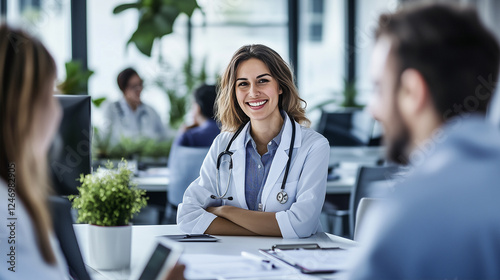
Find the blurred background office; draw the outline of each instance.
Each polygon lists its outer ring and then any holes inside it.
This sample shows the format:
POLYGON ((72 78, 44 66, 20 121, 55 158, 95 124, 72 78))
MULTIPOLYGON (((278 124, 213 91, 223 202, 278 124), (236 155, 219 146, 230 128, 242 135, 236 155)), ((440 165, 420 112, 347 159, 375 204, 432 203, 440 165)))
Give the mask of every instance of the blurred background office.
MULTIPOLYGON (((113 14, 113 9, 119 5, 135 1, 113 0, 108 1, 88 0, 0 0, 1 15, 8 23, 21 25, 39 36, 54 55, 59 69, 58 77, 61 82, 66 78, 65 63, 72 60, 81 61, 82 67, 95 71, 88 81, 88 94, 94 98, 105 97, 110 101, 120 98, 121 93, 116 86, 116 77, 121 70, 131 65, 140 73, 145 85, 143 95, 148 99, 156 101, 152 104, 165 123, 171 123, 171 103, 166 92, 180 96, 195 88, 190 80, 203 79, 208 83, 215 83, 218 75, 234 51, 241 45, 251 43, 263 43, 277 50, 295 69, 300 92, 309 105, 309 109, 325 101, 337 98, 341 103, 346 83, 354 83, 357 92, 356 101, 363 105, 368 101, 371 85, 367 69, 372 41, 372 31, 376 18, 381 12, 394 10, 402 2, 412 2, 417 1, 377 0, 257 0, 253 1, 235 0, 197 0, 200 9, 196 9, 191 18, 184 14, 180 14, 173 25, 173 32, 156 41, 149 57, 143 54, 132 44, 127 43, 137 28, 139 14, 137 9, 130 9, 118 14, 113 14)), ((477 7, 484 20, 496 33, 500 34, 498 13, 500 9, 500 2, 492 0, 449 0, 448 2, 469 3, 477 7)), ((103 112, 94 112, 99 116, 103 112)))
MULTIPOLYGON (((342 154, 342 147, 364 147, 380 145, 383 133, 367 113, 364 106, 369 102, 372 89, 370 74, 368 69, 373 41, 373 30, 381 13, 393 11, 402 3, 419 1, 396 0, 180 0, 166 8, 180 12, 173 22, 165 21, 158 25, 141 25, 146 10, 162 20, 161 9, 146 5, 163 1, 89 0, 0 0, 0 17, 8 23, 23 28, 39 37, 56 59, 60 93, 87 95, 92 99, 92 123, 95 131, 91 140, 86 133, 86 142, 92 140, 94 162, 104 159, 124 157, 141 161, 136 166, 142 169, 153 166, 166 167, 170 147, 182 123, 189 122, 189 110, 194 90, 201 84, 216 84, 218 77, 235 50, 245 44, 264 44, 276 50, 294 69, 300 94, 308 102, 307 113, 313 127, 328 138, 332 147, 331 164, 332 170, 344 159, 356 161, 356 168, 361 164, 380 164, 380 154, 342 154), (139 73, 143 83, 141 98, 157 112, 168 136, 167 141, 125 141, 117 147, 111 147, 105 130, 105 112, 108 105, 124 96, 116 84, 118 73, 128 67, 133 67, 139 73)), ((439 2, 454 2, 475 6, 486 24, 500 37, 500 0, 449 0, 439 2)), ((337 209, 348 209, 349 188, 333 190, 336 198, 329 197, 332 204, 328 212, 330 216, 342 216, 337 209)), ((330 180, 340 180, 342 186, 355 186, 356 171, 346 174, 331 174, 330 180), (353 178, 342 181, 342 175, 353 178)), ((163 192, 163 199, 155 198, 150 194, 150 204, 165 205, 167 198, 163 192)), ((139 182, 150 193, 154 184, 139 182)), ((150 174, 161 176, 163 171, 153 170, 150 174)))

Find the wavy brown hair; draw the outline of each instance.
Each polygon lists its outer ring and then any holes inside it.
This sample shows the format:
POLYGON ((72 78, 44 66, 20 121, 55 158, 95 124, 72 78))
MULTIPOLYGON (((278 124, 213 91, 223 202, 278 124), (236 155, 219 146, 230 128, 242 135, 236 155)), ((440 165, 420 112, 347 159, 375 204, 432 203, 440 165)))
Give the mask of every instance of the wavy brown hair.
POLYGON ((53 83, 56 76, 56 67, 53 58, 40 42, 22 31, 13 29, 5 25, 0 25, 0 177, 7 182, 15 178, 16 197, 22 201, 28 212, 35 229, 38 246, 45 261, 50 264, 56 264, 56 259, 49 239, 52 229, 52 223, 47 204, 47 197, 50 189, 48 174, 47 157, 38 151, 34 137, 36 112, 42 110, 48 99, 52 97, 53 83), (15 167, 14 178, 7 170, 13 163, 15 167))
POLYGON ((293 74, 289 66, 281 57, 278 53, 264 45, 256 44, 254 45, 246 45, 237 50, 233 56, 221 79, 217 95, 216 110, 216 118, 222 125, 222 129, 226 131, 234 131, 241 125, 249 121, 249 117, 245 114, 238 104, 235 90, 237 69, 241 62, 254 58, 261 60, 269 69, 272 77, 278 81, 279 88, 283 91, 279 98, 279 107, 286 112, 297 122, 305 126, 309 126, 310 122, 305 115, 306 102, 299 97, 298 91, 295 85, 293 74))

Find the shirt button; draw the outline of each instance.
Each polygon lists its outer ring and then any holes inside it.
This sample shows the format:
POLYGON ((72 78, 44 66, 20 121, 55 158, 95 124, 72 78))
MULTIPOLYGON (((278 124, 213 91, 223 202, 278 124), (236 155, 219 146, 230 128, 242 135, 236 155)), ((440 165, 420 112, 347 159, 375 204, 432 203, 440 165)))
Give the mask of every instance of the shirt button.
POLYGON ((258 165, 259 170, 261 167, 261 165, 258 165))
POLYGON ((271 146, 272 144, 272 142, 269 142, 268 145, 271 146))

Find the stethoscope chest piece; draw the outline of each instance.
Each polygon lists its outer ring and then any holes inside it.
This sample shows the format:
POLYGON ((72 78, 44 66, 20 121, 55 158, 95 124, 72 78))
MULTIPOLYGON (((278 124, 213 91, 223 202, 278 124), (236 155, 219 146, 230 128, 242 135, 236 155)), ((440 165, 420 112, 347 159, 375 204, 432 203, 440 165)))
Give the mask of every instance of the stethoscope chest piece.
POLYGON ((281 191, 277 194, 277 198, 276 196, 278 202, 282 204, 285 204, 288 200, 288 196, 286 192, 285 191, 281 191))

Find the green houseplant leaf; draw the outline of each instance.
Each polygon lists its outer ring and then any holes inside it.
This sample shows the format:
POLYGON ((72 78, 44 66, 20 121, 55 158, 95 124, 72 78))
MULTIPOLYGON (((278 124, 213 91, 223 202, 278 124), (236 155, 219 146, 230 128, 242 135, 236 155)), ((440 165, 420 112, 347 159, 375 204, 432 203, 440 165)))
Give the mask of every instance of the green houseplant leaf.
POLYGON ((76 94, 87 93, 87 85, 89 79, 95 72, 87 69, 83 69, 81 62, 77 61, 70 61, 65 64, 66 75, 66 79, 58 85, 58 89, 64 94, 76 94))
POLYGON ((92 103, 98 108, 100 107, 103 102, 107 99, 106 97, 102 97, 100 98, 92 99, 92 103))
POLYGON ((79 195, 73 195, 69 196, 73 207, 78 210, 78 217, 77 222, 103 226, 120 226, 127 225, 132 217, 148 204, 144 196, 147 191, 138 189, 136 185, 131 184, 130 180, 132 173, 127 167, 127 162, 122 159, 122 165, 116 169, 110 161, 106 166, 107 170, 99 168, 96 174, 81 175, 80 180, 81 186, 78 187, 79 195))
POLYGON ((135 8, 137 9, 140 8, 140 4, 138 3, 129 3, 127 4, 122 4, 118 6, 113 9, 113 14, 117 14, 122 12, 128 9, 135 8))
POLYGON ((139 19, 137 28, 129 40, 127 44, 134 43, 141 53, 150 56, 155 39, 160 39, 164 36, 173 32, 173 25, 179 14, 184 13, 190 17, 193 13, 195 9, 200 8, 195 0, 184 0, 180 1, 172 0, 139 0, 138 2, 118 5, 114 8, 113 13, 118 14, 129 9, 137 9, 139 12, 139 19))

